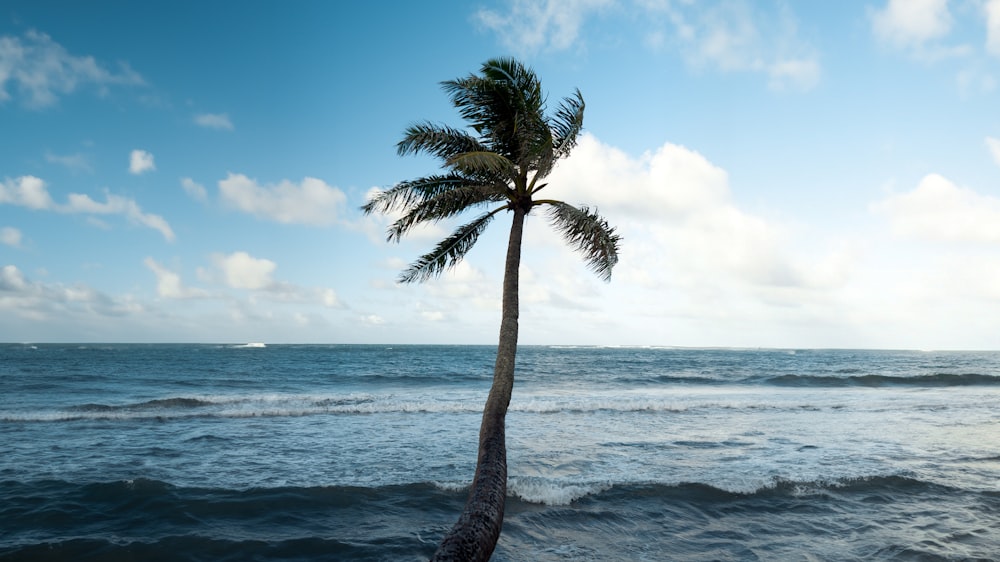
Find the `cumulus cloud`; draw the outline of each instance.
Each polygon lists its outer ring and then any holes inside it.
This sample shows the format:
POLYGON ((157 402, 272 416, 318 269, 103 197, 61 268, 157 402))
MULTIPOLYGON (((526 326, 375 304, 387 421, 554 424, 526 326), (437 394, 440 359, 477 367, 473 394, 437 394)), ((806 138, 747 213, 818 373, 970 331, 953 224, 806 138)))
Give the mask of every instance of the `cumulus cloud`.
POLYGON ((197 200, 203 202, 207 200, 208 196, 205 187, 188 177, 181 178, 181 186, 188 195, 197 200))
POLYGON ((86 85, 95 86, 99 94, 106 94, 110 85, 142 85, 145 81, 125 63, 119 63, 117 70, 110 70, 90 56, 73 55, 46 34, 31 30, 20 37, 8 35, 0 36, 0 104, 13 98, 9 85, 14 86, 24 105, 34 108, 40 108, 54 104, 60 94, 69 94, 86 85))
POLYGON ((160 297, 172 299, 181 299, 204 298, 209 296, 208 292, 202 289, 194 288, 190 288, 183 285, 179 274, 166 268, 149 256, 144 261, 145 266, 152 271, 157 279, 157 293, 160 297))
POLYGON ((53 201, 43 180, 33 176, 23 176, 13 180, 4 180, 0 185, 0 204, 11 204, 35 210, 45 210, 68 214, 105 215, 121 215, 126 217, 129 221, 158 231, 169 241, 173 241, 176 237, 169 224, 162 216, 144 212, 134 200, 105 192, 105 202, 96 201, 86 194, 70 193, 65 204, 57 204, 53 201))
POLYGON ((482 9, 477 12, 475 18, 483 26, 495 32, 507 48, 520 52, 533 52, 541 49, 564 50, 569 48, 577 42, 583 22, 589 15, 613 4, 613 0, 512 0, 509 11, 502 13, 498 10, 482 9))
POLYGON ((42 210, 51 209, 55 206, 48 192, 44 181, 34 176, 23 176, 13 180, 6 180, 0 184, 0 204, 6 203, 29 208, 35 210, 42 210))
POLYGON ((275 262, 265 259, 254 258, 246 252, 239 251, 228 255, 218 254, 213 255, 213 262, 223 274, 225 282, 229 287, 243 289, 265 289, 273 285, 272 275, 277 266, 275 262))
POLYGON ((261 185, 255 180, 241 174, 229 173, 226 179, 219 181, 220 195, 226 204, 241 211, 269 220, 286 224, 302 224, 320 226, 327 226, 336 223, 341 209, 346 202, 346 196, 342 191, 318 179, 307 177, 297 184, 286 179, 275 185, 261 185))
POLYGON ((207 128, 221 130, 234 130, 234 127, 227 113, 218 114, 204 113, 194 116, 194 122, 198 125, 207 128))
POLYGON ((741 209, 733 201, 726 172, 698 153, 669 142, 636 158, 602 143, 592 135, 584 133, 575 151, 552 172, 547 195, 572 203, 578 201, 596 205, 609 222, 621 229, 627 251, 616 273, 651 286, 661 282, 688 282, 693 285, 713 283, 716 277, 759 286, 811 288, 829 287, 843 282, 851 260, 842 255, 810 260, 795 259, 788 249, 789 230, 779 224, 741 209), (649 277, 651 271, 661 272, 665 276, 658 280, 649 277))
POLYGON ((941 175, 931 174, 922 179, 916 188, 911 191, 892 195, 872 205, 872 211, 887 218, 895 235, 904 238, 943 242, 1000 243, 1000 198, 982 195, 968 188, 960 187, 941 175))
POLYGON ((20 247, 22 239, 22 234, 19 229, 11 227, 5 227, 0 230, 0 243, 16 248, 20 247))
POLYGON ((129 171, 133 174, 138 175, 148 171, 155 170, 154 156, 147 151, 135 149, 130 154, 130 160, 129 171))
POLYGON ((316 304, 330 308, 342 308, 343 304, 333 289, 327 288, 311 288, 303 287, 287 282, 274 280, 273 274, 277 268, 276 263, 268 259, 254 257, 242 250, 229 254, 213 253, 212 260, 216 268, 221 274, 223 283, 230 288, 254 291, 256 295, 271 301, 286 303, 316 304))

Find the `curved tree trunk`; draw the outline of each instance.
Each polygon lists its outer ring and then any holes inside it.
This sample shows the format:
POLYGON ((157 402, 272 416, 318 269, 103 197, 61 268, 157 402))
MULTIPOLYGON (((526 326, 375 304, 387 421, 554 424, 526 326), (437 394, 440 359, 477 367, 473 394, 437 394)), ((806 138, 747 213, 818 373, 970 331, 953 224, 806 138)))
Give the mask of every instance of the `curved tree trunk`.
POLYGON ((442 541, 431 561, 485 561, 489 559, 499 538, 503 520, 506 496, 507 472, 505 437, 505 417, 512 393, 517 346, 519 305, 518 300, 519 268, 523 227, 526 210, 515 207, 505 265, 502 300, 502 316, 493 382, 484 409, 481 427, 477 467, 469 497, 459 520, 442 541))

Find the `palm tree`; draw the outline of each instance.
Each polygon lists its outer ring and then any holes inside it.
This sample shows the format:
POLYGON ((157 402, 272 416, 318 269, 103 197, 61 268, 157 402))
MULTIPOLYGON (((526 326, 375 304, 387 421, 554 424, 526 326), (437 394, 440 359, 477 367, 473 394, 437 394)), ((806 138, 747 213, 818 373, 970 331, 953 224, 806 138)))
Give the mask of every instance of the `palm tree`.
POLYGON ((397 146, 400 156, 425 152, 441 159, 445 172, 402 182, 373 196, 362 208, 365 214, 399 212, 402 216, 388 227, 387 240, 397 242, 416 225, 456 216, 468 209, 486 207, 486 211, 458 228, 431 251, 413 262, 398 278, 405 283, 428 280, 460 262, 494 218, 505 210, 512 215, 502 294, 502 316, 493 382, 483 412, 476 472, 467 503, 457 523, 444 538, 432 560, 489 560, 498 539, 503 521, 507 476, 505 437, 505 417, 512 393, 518 334, 518 280, 524 220, 536 207, 546 207, 551 224, 578 250, 582 252, 590 268, 606 281, 618 260, 619 235, 596 212, 555 200, 537 198, 546 183, 540 183, 552 170, 555 163, 571 151, 582 128, 585 103, 579 91, 562 101, 553 116, 545 115, 545 100, 538 78, 531 69, 511 58, 497 58, 483 63, 480 74, 441 83, 471 131, 426 122, 410 126, 397 146))

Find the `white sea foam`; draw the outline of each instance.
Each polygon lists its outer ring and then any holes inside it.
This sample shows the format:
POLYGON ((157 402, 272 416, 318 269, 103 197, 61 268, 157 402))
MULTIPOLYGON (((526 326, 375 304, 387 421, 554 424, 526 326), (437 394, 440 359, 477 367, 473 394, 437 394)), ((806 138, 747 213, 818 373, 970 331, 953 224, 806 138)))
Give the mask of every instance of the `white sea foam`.
POLYGON ((528 502, 556 506, 568 505, 583 497, 600 493, 611 488, 614 484, 610 482, 586 482, 564 481, 538 477, 510 477, 508 484, 508 493, 528 502))

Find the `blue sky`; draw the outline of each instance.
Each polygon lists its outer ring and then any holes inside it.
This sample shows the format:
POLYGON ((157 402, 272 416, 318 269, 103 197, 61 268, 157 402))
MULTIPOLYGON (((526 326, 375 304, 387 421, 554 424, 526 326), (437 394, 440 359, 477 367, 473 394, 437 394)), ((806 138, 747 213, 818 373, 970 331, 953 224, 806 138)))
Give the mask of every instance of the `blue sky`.
POLYGON ((624 237, 620 263, 609 284, 596 279, 539 216, 529 220, 522 271, 521 342, 540 344, 999 349, 1000 328, 1000 0, 797 1, 579 0, 408 3, 272 2, 67 2, 14 0, 0 9, 0 271, 0 341, 403 343, 495 343, 507 221, 497 221, 458 269, 424 285, 397 285, 397 273, 455 225, 425 227, 399 245, 383 241, 389 217, 364 217, 358 210, 370 192, 438 169, 431 158, 396 156, 395 145, 407 124, 424 120, 461 125, 438 83, 476 71, 491 56, 516 56, 537 70, 552 105, 579 87, 587 103, 584 134, 575 152, 553 172, 547 196, 597 207, 624 237))

